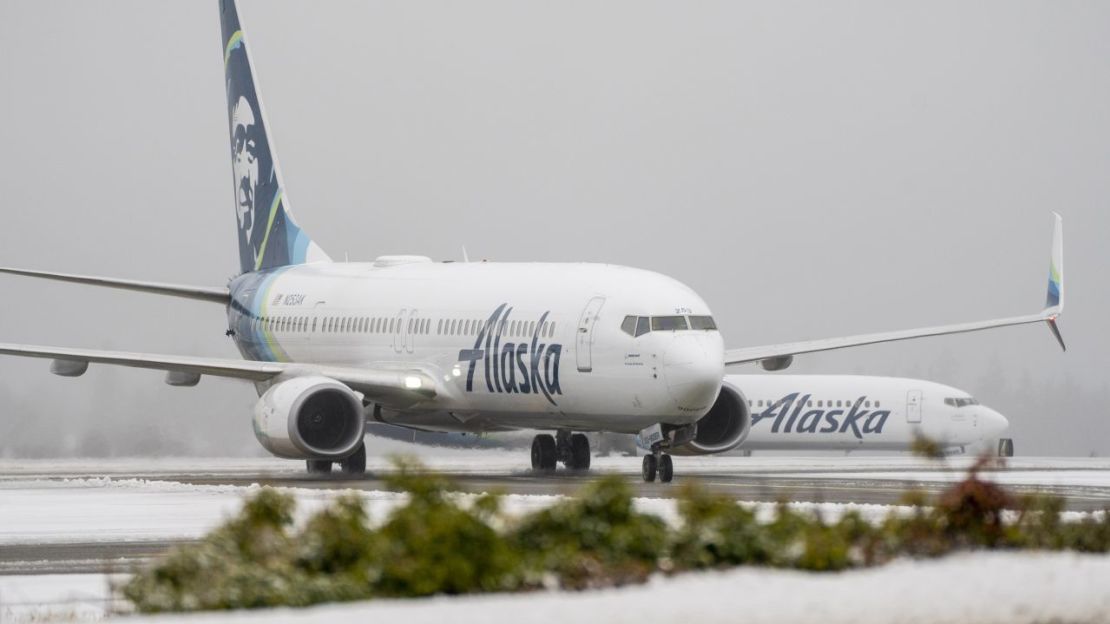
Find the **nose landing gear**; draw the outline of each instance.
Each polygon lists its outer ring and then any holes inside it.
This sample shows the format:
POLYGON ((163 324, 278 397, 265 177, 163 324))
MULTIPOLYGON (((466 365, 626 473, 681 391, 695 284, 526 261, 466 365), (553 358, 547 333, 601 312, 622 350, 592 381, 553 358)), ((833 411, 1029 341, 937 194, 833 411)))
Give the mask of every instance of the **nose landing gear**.
POLYGON ((589 469, 591 462, 591 453, 589 441, 586 435, 581 433, 573 434, 569 431, 559 430, 556 436, 545 434, 536 435, 533 440, 531 450, 531 464, 533 470, 548 472, 555 470, 557 462, 562 462, 569 470, 584 471, 589 469))

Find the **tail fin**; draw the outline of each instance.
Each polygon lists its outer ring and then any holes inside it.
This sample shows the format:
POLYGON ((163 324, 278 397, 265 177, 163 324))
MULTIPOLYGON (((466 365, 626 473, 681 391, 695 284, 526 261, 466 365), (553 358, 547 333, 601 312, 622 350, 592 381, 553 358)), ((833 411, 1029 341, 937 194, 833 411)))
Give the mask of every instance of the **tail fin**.
POLYGON ((1066 350, 1066 346, 1057 325, 1056 318, 1064 309, 1063 252, 1062 217, 1057 213, 1053 213, 1055 218, 1051 251, 1050 269, 1045 312, 1046 320, 1053 334, 1062 348, 1066 350))
POLYGON ((241 270, 247 272, 314 261, 329 261, 328 257, 295 222, 291 213, 273 143, 257 86, 254 70, 234 0, 220 0, 221 25, 224 48, 224 59, 241 270))

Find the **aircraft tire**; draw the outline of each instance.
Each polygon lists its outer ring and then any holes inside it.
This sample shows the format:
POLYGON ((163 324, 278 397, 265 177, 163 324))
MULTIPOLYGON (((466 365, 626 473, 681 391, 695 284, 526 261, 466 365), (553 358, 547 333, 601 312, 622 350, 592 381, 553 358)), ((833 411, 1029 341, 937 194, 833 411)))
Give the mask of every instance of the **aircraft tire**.
POLYGON ((673 479, 673 461, 670 455, 664 454, 658 458, 658 477, 660 482, 665 483, 670 483, 673 479))
POLYGON ((1003 457, 1013 457, 1014 453, 1014 446, 1012 438, 1003 438, 999 440, 998 447, 998 456, 1003 457))
POLYGON ((579 433, 571 435, 570 442, 570 460, 568 467, 574 470, 584 471, 589 470, 591 462, 591 451, 588 437, 584 434, 579 433))
POLYGON ((342 472, 347 475, 358 476, 364 475, 366 471, 366 448, 364 444, 359 444, 358 449, 351 455, 344 459, 340 463, 342 472))
POLYGON ((312 474, 318 474, 322 475, 331 473, 332 469, 332 460, 306 460, 307 473, 312 474))
POLYGON ((642 477, 645 482, 653 482, 656 480, 657 470, 657 461, 655 456, 651 454, 644 456, 642 466, 642 477))
POLYGON ((555 469, 557 460, 556 443, 554 437, 548 434, 539 434, 534 437, 531 449, 531 462, 533 470, 538 471, 551 471, 555 469))

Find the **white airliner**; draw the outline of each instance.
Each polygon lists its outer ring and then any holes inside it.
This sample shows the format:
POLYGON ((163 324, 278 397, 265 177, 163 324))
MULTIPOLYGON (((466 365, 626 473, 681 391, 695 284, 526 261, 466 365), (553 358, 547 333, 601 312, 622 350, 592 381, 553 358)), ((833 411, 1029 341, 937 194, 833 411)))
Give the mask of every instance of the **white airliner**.
MULTIPOLYGON (((1003 437, 1009 426, 1008 420, 1000 413, 981 404, 967 392, 942 384, 917 379, 853 375, 746 375, 725 375, 722 390, 743 396, 750 416, 740 420, 747 427, 736 444, 731 432, 721 432, 731 448, 744 451, 767 450, 910 451, 921 436, 933 441, 949 452, 964 452, 970 446, 1000 456, 1013 456, 1013 440, 1003 437)), ((369 429, 373 435, 429 445, 464 446, 518 446, 527 442, 525 432, 496 434, 478 437, 459 433, 414 434, 412 429, 374 423, 369 429)), ((708 430, 699 431, 703 444, 710 443, 708 430)), ((616 443, 628 450, 634 448, 631 435, 626 437, 628 444, 616 443)))
POLYGON ((525 428, 557 432, 535 436, 532 447, 532 466, 549 471, 560 461, 573 468, 588 468, 591 454, 583 431, 638 432, 652 441, 653 453, 644 459, 644 475, 670 481, 674 469, 668 450, 713 454, 741 443, 752 413, 741 389, 722 385, 725 365, 760 362, 766 369, 783 369, 799 354, 913 338, 1045 322, 1056 332, 1055 320, 1062 308, 1060 218, 1056 219, 1048 307, 1039 313, 956 325, 726 350, 708 305, 694 291, 668 276, 609 264, 442 263, 420 256, 387 256, 370 263, 336 263, 294 222, 234 0, 221 0, 220 10, 241 271, 226 287, 199 287, 15 269, 4 272, 209 301, 225 309, 229 333, 243 360, 10 344, 0 344, 0 353, 51 359, 54 374, 80 376, 91 362, 165 370, 170 385, 193 386, 204 374, 253 381, 261 395, 252 422, 259 442, 275 456, 305 460, 311 472, 328 472, 337 461, 346 473, 365 471, 364 431, 366 418, 425 430, 480 431, 525 428))
POLYGON ((923 436, 938 443, 942 448, 955 450, 973 446, 983 447, 998 455, 1012 456, 1013 441, 1003 436, 1010 424, 1002 414, 981 404, 966 392, 946 385, 917 379, 848 375, 727 375, 724 380, 724 388, 744 395, 752 415, 750 429, 738 448, 749 450, 855 450, 900 451, 910 450, 917 438, 923 436))

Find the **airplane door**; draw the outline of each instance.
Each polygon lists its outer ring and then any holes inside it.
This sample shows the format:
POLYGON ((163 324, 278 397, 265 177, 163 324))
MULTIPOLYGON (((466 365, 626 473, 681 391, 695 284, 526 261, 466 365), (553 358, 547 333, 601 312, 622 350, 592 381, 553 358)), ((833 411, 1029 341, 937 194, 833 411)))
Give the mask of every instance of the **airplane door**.
POLYGON ((392 340, 392 347, 396 353, 401 353, 405 347, 405 337, 402 330, 403 330, 407 309, 401 309, 391 322, 393 323, 392 340))
POLYGON ((593 297, 583 311, 579 321, 576 336, 576 352, 577 368, 579 372, 592 372, 592 349, 594 324, 605 301, 605 297, 593 297))
POLYGON ((912 423, 920 423, 922 419, 921 407, 922 397, 922 391, 918 390, 911 390, 907 392, 907 422, 912 423))

